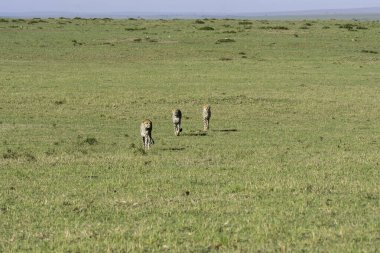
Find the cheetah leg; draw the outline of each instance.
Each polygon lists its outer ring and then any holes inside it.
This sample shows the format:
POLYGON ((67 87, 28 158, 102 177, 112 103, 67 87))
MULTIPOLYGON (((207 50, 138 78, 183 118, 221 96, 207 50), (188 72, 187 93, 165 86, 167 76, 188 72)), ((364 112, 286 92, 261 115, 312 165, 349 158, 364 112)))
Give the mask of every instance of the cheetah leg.
POLYGON ((149 134, 146 138, 146 145, 148 151, 150 148, 150 141, 149 134))
POLYGON ((149 136, 149 140, 150 144, 154 144, 154 140, 150 134, 149 136))
POLYGON ((206 119, 204 119, 204 131, 207 131, 209 128, 209 121, 206 119))

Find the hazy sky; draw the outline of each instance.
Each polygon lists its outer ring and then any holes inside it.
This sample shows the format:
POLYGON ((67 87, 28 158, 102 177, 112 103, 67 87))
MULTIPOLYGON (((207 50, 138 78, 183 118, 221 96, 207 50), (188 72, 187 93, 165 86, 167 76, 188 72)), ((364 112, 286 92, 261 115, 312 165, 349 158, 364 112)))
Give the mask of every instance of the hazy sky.
POLYGON ((380 0, 0 0, 0 12, 17 12, 40 11, 54 11, 91 12, 221 12, 225 13, 242 12, 270 12, 281 11, 304 10, 327 9, 356 8, 380 7, 380 0))

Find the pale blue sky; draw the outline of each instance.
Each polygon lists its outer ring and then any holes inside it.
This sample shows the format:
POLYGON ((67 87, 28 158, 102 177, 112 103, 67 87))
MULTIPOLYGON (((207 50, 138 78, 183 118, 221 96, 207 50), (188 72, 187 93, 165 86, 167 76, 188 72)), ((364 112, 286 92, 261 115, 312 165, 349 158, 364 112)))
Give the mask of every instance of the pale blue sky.
POLYGON ((288 11, 326 9, 357 8, 380 7, 380 0, 0 0, 0 12, 37 12, 56 11, 65 12, 69 11, 74 12, 178 12, 221 12, 225 13, 244 12, 267 12, 288 11))

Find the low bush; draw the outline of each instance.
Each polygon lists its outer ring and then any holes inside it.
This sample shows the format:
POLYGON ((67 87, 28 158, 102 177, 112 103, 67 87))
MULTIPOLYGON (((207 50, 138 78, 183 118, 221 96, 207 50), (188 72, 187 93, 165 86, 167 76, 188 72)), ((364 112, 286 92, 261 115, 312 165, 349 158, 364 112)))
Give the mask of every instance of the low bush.
POLYGON ((241 21, 237 24, 242 25, 250 25, 253 23, 250 21, 241 21))
POLYGON ((85 144, 91 145, 95 145, 99 143, 98 142, 96 138, 92 137, 88 137, 82 142, 85 144))
POLYGON ((378 54, 378 52, 373 50, 363 50, 360 52, 365 53, 378 54))
POLYGON ((227 38, 222 38, 224 39, 220 39, 216 41, 216 44, 223 43, 237 42, 233 39, 227 38))
POLYGON ((289 28, 285 26, 263 26, 261 27, 260 28, 260 29, 271 30, 289 30, 289 28))
POLYGON ((76 46, 80 46, 84 44, 85 43, 79 42, 78 41, 74 39, 75 40, 72 40, 73 45, 76 46))
POLYGON ((342 24, 338 26, 338 27, 342 29, 346 29, 350 31, 363 30, 367 30, 368 28, 364 26, 356 25, 348 23, 346 24, 342 24))
POLYGON ((130 28, 125 28, 126 31, 139 31, 146 30, 146 28, 144 27, 138 28, 140 27, 128 27, 130 28))
POLYGON ((210 30, 214 30, 214 28, 209 26, 206 26, 198 28, 198 30, 204 30, 209 31, 210 30))

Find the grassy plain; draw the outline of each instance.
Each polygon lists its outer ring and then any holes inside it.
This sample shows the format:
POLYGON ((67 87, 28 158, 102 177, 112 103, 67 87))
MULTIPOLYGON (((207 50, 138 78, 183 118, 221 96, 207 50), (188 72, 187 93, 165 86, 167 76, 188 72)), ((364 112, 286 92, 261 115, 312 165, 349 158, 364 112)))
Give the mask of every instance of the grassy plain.
POLYGON ((48 251, 65 252, 378 252, 380 248, 380 61, 380 22, 363 22, 347 20, 307 21, 179 20, 153 20, 63 19, 0 20, 0 252, 48 251), (153 133, 156 143, 148 152, 143 152, 139 132, 139 123, 145 118, 152 119, 154 127, 153 133), (179 137, 174 136, 170 116, 172 108, 180 108, 183 113, 183 134, 179 137), (213 111, 210 131, 205 135, 202 131, 201 108, 204 103, 210 103, 213 111))

